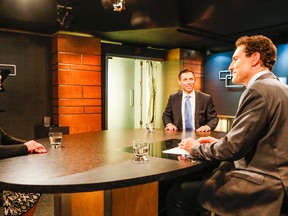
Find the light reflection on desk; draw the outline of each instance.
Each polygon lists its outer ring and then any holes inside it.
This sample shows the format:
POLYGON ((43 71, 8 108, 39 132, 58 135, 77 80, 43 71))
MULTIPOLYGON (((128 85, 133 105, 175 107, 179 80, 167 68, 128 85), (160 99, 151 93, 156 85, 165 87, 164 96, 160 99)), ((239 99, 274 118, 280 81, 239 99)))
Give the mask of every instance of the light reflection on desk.
MULTIPOLYGON (((181 141, 181 139, 168 139, 170 140, 166 140, 157 142, 151 142, 149 146, 148 156, 161 158, 165 159, 169 159, 178 160, 178 155, 172 154, 167 154, 162 152, 165 150, 170 149, 178 146, 178 145, 181 141)), ((121 150, 129 153, 133 153, 133 147, 131 146, 123 148, 121 150)))

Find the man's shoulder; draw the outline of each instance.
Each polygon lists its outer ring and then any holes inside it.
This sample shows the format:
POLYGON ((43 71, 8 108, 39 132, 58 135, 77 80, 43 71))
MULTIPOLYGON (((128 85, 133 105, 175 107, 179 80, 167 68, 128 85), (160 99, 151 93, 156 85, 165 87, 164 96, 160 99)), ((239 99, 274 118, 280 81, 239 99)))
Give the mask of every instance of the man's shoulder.
POLYGON ((268 93, 272 92, 276 92, 280 89, 288 89, 288 85, 287 85, 284 83, 280 82, 280 80, 272 73, 268 73, 261 76, 253 83, 249 89, 251 88, 251 90, 257 90, 261 92, 268 92, 268 93))
POLYGON ((182 91, 178 91, 178 92, 171 94, 170 97, 177 97, 182 96, 183 92, 182 91))
POLYGON ((196 98, 198 95, 200 97, 209 98, 212 97, 208 94, 203 92, 197 91, 195 91, 196 98))

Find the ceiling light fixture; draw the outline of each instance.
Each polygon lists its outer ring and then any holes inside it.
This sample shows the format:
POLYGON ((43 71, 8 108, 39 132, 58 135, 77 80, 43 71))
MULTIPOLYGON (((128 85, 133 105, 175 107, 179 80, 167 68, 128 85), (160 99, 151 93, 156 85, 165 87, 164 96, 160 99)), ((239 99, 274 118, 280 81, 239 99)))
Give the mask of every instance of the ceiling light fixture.
POLYGON ((115 2, 113 4, 114 10, 112 11, 120 12, 125 9, 125 4, 126 4, 125 0, 115 0, 115 2))
POLYGON ((70 26, 72 22, 72 18, 73 19, 70 15, 69 17, 69 12, 73 11, 72 10, 72 7, 69 7, 65 5, 64 6, 62 5, 57 4, 57 22, 61 25, 59 26, 66 28, 67 30, 70 26))

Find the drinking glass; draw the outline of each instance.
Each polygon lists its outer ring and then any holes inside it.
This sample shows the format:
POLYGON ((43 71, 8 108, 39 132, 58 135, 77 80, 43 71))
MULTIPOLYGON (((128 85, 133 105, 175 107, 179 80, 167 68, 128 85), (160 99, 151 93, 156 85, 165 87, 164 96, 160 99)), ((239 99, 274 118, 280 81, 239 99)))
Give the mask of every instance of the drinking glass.
POLYGON ((155 127, 155 123, 146 123, 146 127, 148 132, 151 133, 149 132, 154 132, 155 127))
POLYGON ((53 148, 57 148, 61 147, 62 141, 62 132, 50 132, 49 135, 49 141, 51 145, 53 148))
POLYGON ((148 156, 149 142, 148 144, 147 140, 134 140, 133 143, 134 161, 140 161, 138 162, 144 161, 148 161, 148 159, 147 154, 148 156))

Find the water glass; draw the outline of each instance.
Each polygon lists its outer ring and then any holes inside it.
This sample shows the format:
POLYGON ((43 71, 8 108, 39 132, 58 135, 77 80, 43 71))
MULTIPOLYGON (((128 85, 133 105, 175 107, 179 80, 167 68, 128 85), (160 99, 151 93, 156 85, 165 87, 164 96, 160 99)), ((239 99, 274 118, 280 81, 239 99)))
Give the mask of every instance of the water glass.
POLYGON ((148 144, 147 140, 134 140, 133 143, 133 148, 134 156, 135 156, 133 160, 136 161, 148 161, 148 156, 147 158, 149 147, 149 142, 148 144))
POLYGON ((57 148, 61 147, 62 141, 62 132, 50 132, 49 135, 49 141, 51 145, 53 148, 57 148))
POLYGON ((149 133, 154 132, 155 128, 155 123, 147 123, 146 126, 147 130, 149 133))

